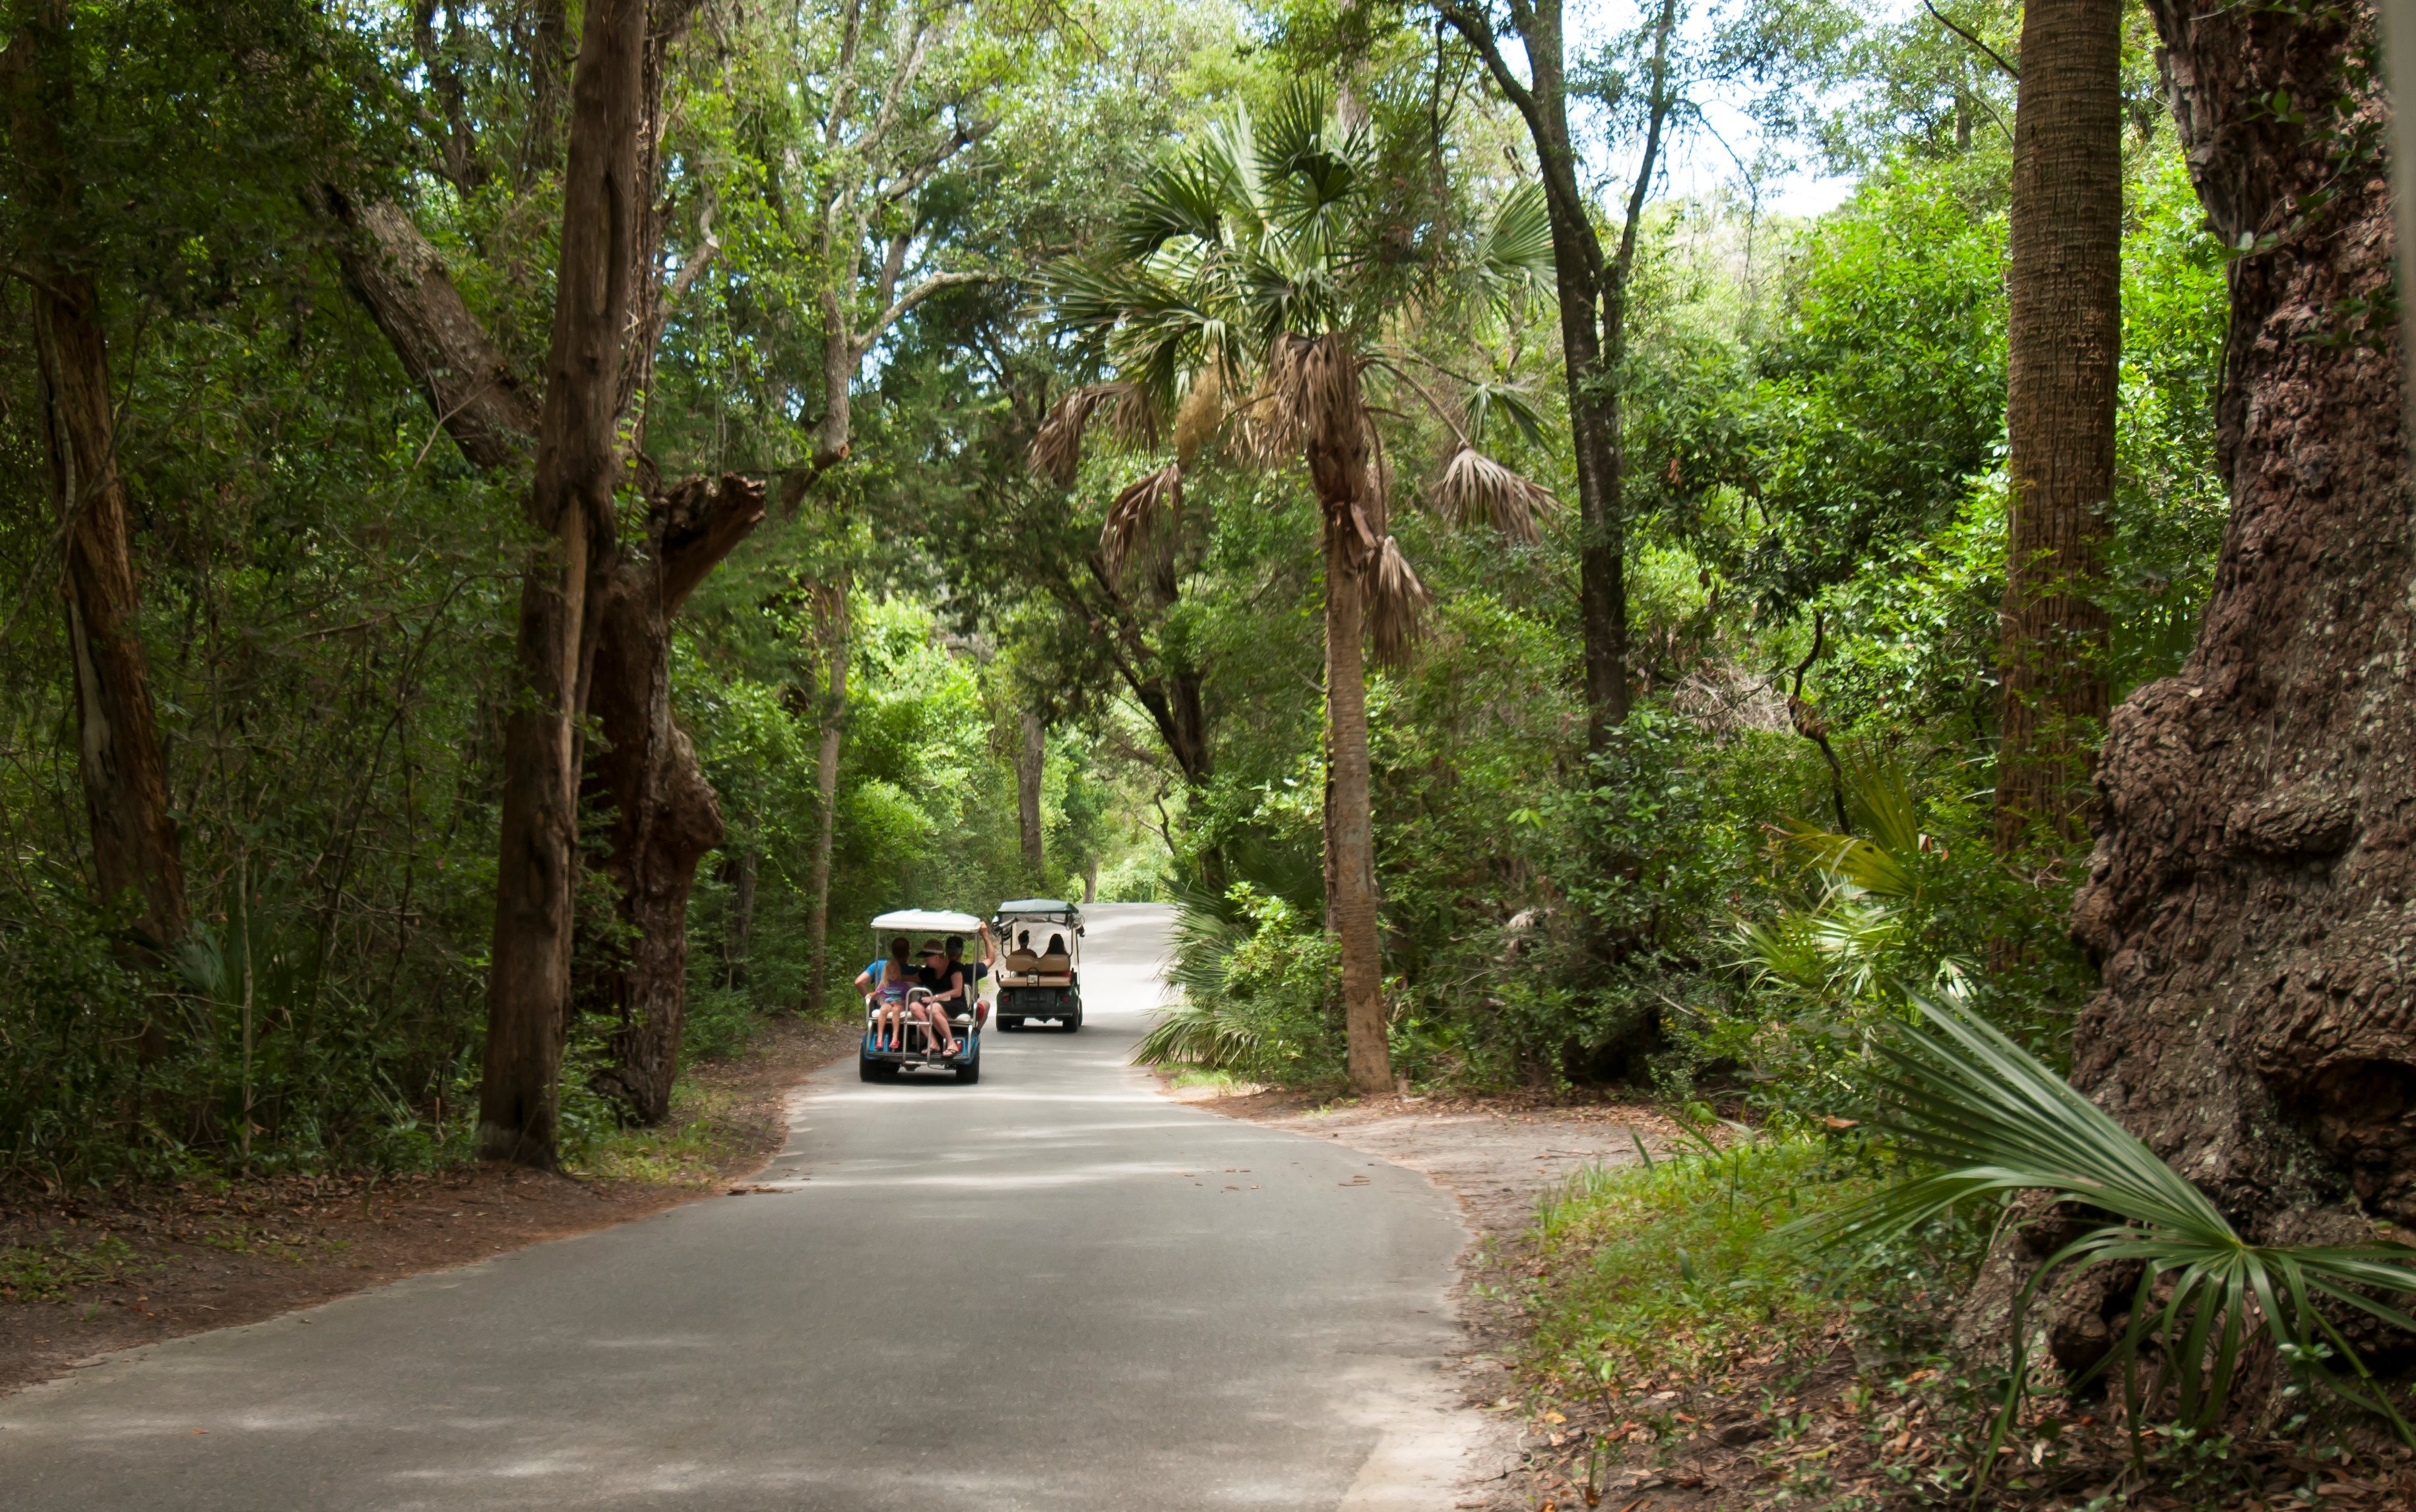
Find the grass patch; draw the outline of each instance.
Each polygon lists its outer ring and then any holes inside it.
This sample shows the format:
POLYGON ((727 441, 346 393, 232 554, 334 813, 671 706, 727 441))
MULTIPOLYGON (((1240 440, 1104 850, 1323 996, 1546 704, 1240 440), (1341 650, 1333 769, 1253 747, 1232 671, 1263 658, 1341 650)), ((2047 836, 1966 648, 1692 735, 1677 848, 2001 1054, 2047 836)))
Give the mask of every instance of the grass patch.
POLYGON ((1210 1088, 1219 1096, 1246 1096, 1266 1090, 1263 1084, 1246 1079, 1227 1070, 1192 1067, 1174 1071, 1169 1081, 1170 1088, 1177 1091, 1198 1088, 1210 1088))
POLYGON ((158 1268, 142 1264, 137 1250, 121 1239, 104 1234, 81 1249, 67 1243, 64 1235, 54 1230, 44 1244, 0 1247, 0 1302, 66 1302, 78 1288, 128 1281, 138 1270, 158 1268))
POLYGON ((1889 1498, 1837 1497, 1837 1452, 1853 1444, 1858 1465, 1890 1444, 1896 1473, 1855 1471, 1900 1491, 1966 1448, 1963 1402, 1974 1394, 1942 1352, 1941 1329, 1981 1259, 1986 1233, 1956 1224, 1939 1224, 1889 1249, 1823 1256, 1785 1226, 1866 1197, 1889 1173, 1856 1142, 1795 1135, 1751 1138, 1641 1165, 1583 1170, 1540 1203, 1525 1293, 1518 1298, 1532 1327, 1518 1364, 1533 1413, 1558 1459, 1543 1468, 1571 1488, 1642 1487, 1652 1475, 1683 1478, 1709 1453, 1731 1453, 1756 1485, 1740 1504, 1880 1505, 1889 1498))
POLYGON ((718 1178, 721 1167, 745 1153, 754 1133, 747 1098, 739 1092, 683 1079, 673 1086, 671 1115, 659 1127, 644 1128, 606 1126, 593 1129, 574 1149, 566 1150, 564 1165, 570 1173, 588 1178, 672 1186, 702 1186, 718 1178))
POLYGON ((1845 1307, 1833 1293, 1839 1277, 1818 1270, 1800 1237, 1775 1232, 1806 1213, 1842 1206, 1874 1190, 1879 1173, 1818 1139, 1796 1137, 1739 1143, 1719 1153, 1663 1158, 1649 1166, 1586 1169, 1540 1205, 1537 1235, 1542 1250, 1527 1363, 1531 1372, 1564 1390, 1650 1390, 1663 1382, 1699 1381, 1825 1335, 1845 1307))

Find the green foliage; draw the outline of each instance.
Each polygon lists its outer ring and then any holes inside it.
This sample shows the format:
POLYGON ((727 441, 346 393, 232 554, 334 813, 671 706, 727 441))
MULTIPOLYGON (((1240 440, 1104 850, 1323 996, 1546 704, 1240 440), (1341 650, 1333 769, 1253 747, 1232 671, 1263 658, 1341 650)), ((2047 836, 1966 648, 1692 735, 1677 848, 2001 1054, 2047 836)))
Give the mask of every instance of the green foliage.
POLYGON ((1828 1139, 1798 1135, 1745 1140, 1582 1171, 1541 1203, 1535 1235, 1548 1279, 1529 1303, 1535 1325, 1525 1351, 1527 1368, 1572 1398, 1714 1384, 1745 1357, 1828 1353, 1848 1295, 1865 1333, 1876 1332, 1893 1313, 1919 1311, 1975 1269, 1985 1236, 1966 1226, 1933 1225, 1914 1243, 1870 1250, 1831 1266, 1809 1264, 1794 1226, 1809 1217, 1845 1210, 1878 1188, 1883 1171, 1828 1139))
POLYGON ((2123 1372, 2132 1420, 2167 1404, 2181 1425, 2204 1434, 2219 1425, 2251 1338, 2260 1328, 2290 1372, 2388 1418, 2406 1443, 2416 1436, 2383 1393, 2343 1378, 2341 1361, 2362 1384, 2372 1370, 2326 1309, 2359 1311, 2402 1332, 2416 1332, 2416 1322, 2375 1296, 2416 1294, 2416 1248, 2390 1241, 2350 1246, 2253 1244, 2239 1234, 2203 1193, 2098 1107, 1984 1020, 1950 1005, 1917 1000, 1920 1020, 1880 1047, 1887 1068, 1873 1079, 1883 1102, 1875 1126, 1895 1137, 1908 1157, 1937 1168, 1890 1185, 1857 1203, 1795 1227, 1830 1244, 1893 1239, 1972 1202, 2031 1192, 2100 1220, 2035 1266, 2016 1296, 2009 1329, 2014 1353, 2003 1406, 1980 1463, 1982 1479, 2015 1419, 2029 1380, 2030 1307, 2045 1287, 2106 1265, 2138 1264, 2126 1326, 2106 1355, 2072 1385, 2114 1369, 2123 1372), (2135 1374, 2151 1343, 2156 1367, 2153 1383, 2142 1392, 2135 1374))
POLYGON ((1183 1004, 1166 1013, 1135 1050, 1139 1064, 1223 1071, 1252 1080, 1297 1083, 1337 1080, 1343 1070, 1338 1021, 1339 947, 1317 920, 1280 897, 1261 894, 1246 883, 1235 885, 1224 900, 1183 894, 1170 979, 1183 995, 1183 1004))
POLYGON ((139 1257, 131 1245, 113 1235, 103 1235, 80 1247, 69 1246, 55 1230, 45 1244, 0 1247, 0 1302, 66 1302, 79 1288, 120 1282, 137 1269, 139 1257))

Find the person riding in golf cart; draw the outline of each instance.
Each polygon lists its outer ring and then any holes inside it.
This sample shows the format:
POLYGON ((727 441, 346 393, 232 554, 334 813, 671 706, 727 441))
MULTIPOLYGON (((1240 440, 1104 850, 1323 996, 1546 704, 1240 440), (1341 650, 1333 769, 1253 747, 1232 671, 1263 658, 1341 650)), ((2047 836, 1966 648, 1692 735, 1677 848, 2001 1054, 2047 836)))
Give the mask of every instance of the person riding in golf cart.
POLYGON ((1025 899, 1001 903, 991 922, 1006 950, 998 969, 998 1021, 1002 1031, 1021 1029, 1031 1020, 1053 1020, 1069 1033, 1080 1029, 1082 1010, 1078 957, 1084 925, 1078 906, 1057 900, 1025 899))
POLYGON ((885 945, 887 954, 859 975, 856 984, 866 1002, 865 1028, 859 1054, 860 1077, 867 1081, 887 1080, 909 1068, 950 1069, 961 1084, 979 1081, 980 1034, 986 1010, 977 999, 974 970, 942 942, 982 932, 983 923, 973 915, 941 911, 900 910, 876 917, 870 924, 875 940, 885 945))

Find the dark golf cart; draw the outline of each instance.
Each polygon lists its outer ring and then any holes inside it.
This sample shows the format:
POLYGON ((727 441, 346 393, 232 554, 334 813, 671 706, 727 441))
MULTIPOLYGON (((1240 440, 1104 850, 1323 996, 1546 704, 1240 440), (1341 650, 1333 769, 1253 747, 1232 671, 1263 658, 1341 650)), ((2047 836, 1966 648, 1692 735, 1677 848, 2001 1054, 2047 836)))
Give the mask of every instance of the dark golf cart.
POLYGON ((1079 907, 1057 900, 1026 899, 1000 904, 991 925, 1003 953, 996 966, 998 1023, 1002 1031, 1021 1029, 1031 1021, 1054 1020, 1066 1033, 1080 1030, 1082 1017, 1079 960, 1083 924, 1079 907))

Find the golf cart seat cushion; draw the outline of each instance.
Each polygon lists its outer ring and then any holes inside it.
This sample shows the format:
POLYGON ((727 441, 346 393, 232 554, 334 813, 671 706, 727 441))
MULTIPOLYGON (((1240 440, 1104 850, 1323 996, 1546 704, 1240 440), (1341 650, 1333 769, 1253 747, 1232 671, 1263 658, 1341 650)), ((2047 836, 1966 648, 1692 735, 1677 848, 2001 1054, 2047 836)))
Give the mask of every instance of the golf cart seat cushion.
POLYGON ((1066 953, 1059 952, 1043 956, 1038 959, 1035 969, 1042 975, 1062 976, 1071 973, 1071 957, 1066 953))
POLYGON ((1028 949, 1018 949, 1007 954, 1003 963, 1004 972, 1027 974, 1038 969, 1040 959, 1038 955, 1028 949))

